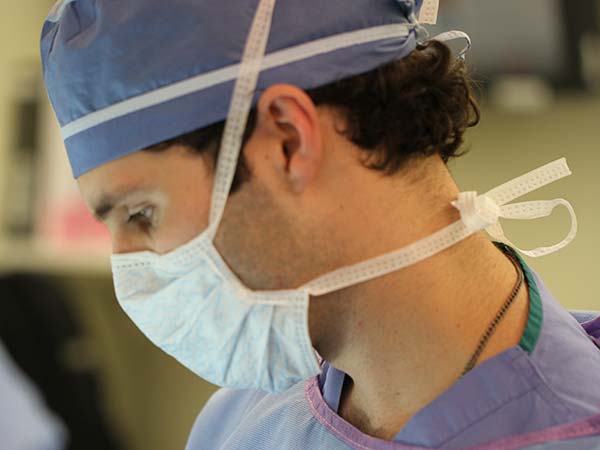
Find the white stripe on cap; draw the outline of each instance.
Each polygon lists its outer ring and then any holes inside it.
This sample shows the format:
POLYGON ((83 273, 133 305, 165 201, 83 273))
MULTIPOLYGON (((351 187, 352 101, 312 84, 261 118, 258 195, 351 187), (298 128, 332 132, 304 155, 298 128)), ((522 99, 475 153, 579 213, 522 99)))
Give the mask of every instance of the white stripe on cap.
MULTIPOLYGON (((62 127, 62 136, 65 141, 75 135, 114 119, 209 88, 222 83, 236 79, 241 65, 236 64, 190 78, 117 103, 76 120, 62 127)), ((414 26, 406 24, 391 24, 349 32, 295 46, 269 54, 265 57, 261 66, 261 70, 266 70, 278 67, 322 54, 349 47, 392 38, 407 37, 414 26)), ((59 9, 65 9, 63 4, 59 9)), ((64 0, 68 2, 75 0, 64 0)))

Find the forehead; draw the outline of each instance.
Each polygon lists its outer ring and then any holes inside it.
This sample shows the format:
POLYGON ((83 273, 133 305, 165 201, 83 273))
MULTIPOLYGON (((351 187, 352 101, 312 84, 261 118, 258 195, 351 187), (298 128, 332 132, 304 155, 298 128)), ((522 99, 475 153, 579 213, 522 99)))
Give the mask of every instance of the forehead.
POLYGON ((106 163, 83 174, 77 180, 81 192, 88 205, 102 197, 122 196, 127 193, 136 190, 141 192, 154 191, 158 189, 173 190, 179 190, 191 183, 207 183, 212 179, 209 166, 204 158, 184 147, 176 145, 160 151, 139 151, 106 163))
POLYGON ((102 194, 109 195, 115 195, 147 183, 154 177, 156 172, 155 167, 161 160, 164 164, 164 158, 151 158, 150 152, 139 151, 104 164, 89 171, 80 176, 77 181, 82 194, 86 199, 95 196, 102 194))

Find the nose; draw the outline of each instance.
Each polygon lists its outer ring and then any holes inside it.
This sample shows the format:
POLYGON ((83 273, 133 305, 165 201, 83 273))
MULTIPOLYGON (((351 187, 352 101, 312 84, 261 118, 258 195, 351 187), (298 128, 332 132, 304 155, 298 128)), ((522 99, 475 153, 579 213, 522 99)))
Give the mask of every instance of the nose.
POLYGON ((151 251, 152 249, 146 239, 137 232, 134 236, 130 233, 116 231, 118 232, 111 232, 113 254, 124 254, 145 251, 151 251))

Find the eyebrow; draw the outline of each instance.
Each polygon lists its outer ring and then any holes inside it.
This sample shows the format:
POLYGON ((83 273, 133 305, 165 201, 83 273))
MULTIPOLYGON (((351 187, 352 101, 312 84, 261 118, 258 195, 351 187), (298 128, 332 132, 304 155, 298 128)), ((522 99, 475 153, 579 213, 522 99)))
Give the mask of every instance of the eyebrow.
POLYGON ((108 217, 115 206, 115 202, 111 200, 110 201, 107 197, 103 197, 94 209, 93 213, 97 220, 103 222, 108 217))

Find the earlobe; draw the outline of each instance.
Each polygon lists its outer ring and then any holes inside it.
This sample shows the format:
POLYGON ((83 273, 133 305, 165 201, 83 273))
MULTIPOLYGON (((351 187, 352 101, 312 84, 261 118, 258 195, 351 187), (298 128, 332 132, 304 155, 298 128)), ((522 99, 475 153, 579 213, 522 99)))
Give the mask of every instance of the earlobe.
POLYGON ((323 157, 323 146, 320 125, 320 119, 316 107, 308 95, 303 91, 294 86, 288 85, 275 85, 266 90, 259 101, 258 109, 260 120, 268 122, 275 135, 283 164, 282 176, 292 192, 296 194, 302 193, 313 181, 317 176, 323 157))

